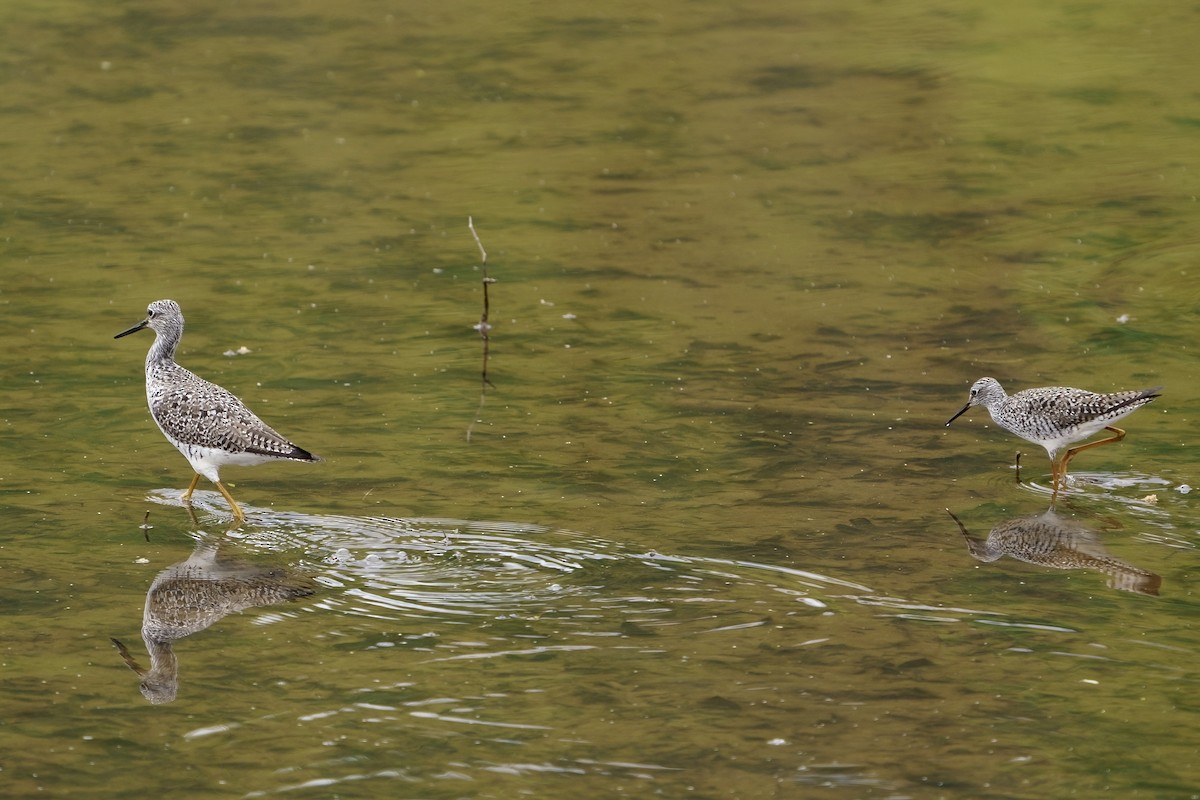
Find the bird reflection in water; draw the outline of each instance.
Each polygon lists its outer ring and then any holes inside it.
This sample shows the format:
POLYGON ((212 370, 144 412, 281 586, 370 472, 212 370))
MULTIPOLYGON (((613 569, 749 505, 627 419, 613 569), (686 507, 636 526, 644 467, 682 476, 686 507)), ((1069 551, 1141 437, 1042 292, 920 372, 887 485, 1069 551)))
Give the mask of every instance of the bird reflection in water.
POLYGON ((1158 595, 1161 582, 1159 575, 1115 558, 1104 548, 1097 533, 1074 520, 1060 517, 1052 507, 1043 513, 1008 520, 993 527, 985 541, 972 538, 961 521, 953 513, 948 511, 962 532, 970 554, 981 562, 993 562, 1005 555, 1032 564, 1059 569, 1086 569, 1106 574, 1109 588, 1149 595, 1158 595))
POLYGON ((141 633, 150 656, 150 669, 142 668, 119 640, 112 640, 127 665, 141 677, 140 689, 146 699, 155 704, 169 703, 176 698, 178 687, 178 664, 173 649, 173 641, 206 629, 230 613, 292 600, 313 594, 317 585, 310 579, 274 565, 255 564, 243 559, 223 557, 221 549, 230 546, 223 540, 216 544, 202 540, 187 559, 162 570, 154 580, 147 594, 141 633))

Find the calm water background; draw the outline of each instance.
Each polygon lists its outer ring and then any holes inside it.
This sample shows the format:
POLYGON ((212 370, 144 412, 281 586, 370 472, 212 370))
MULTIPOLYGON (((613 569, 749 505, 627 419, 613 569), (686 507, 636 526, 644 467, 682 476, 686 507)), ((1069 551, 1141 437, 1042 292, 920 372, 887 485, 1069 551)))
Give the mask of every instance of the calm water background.
POLYGON ((0 12, 3 442, 0 452, 0 784, 6 797, 1005 797, 1196 797, 1200 779, 1196 606, 1196 365, 1200 191, 1199 9, 1181 3, 645 3, 572 4, 86 3, 8 3, 0 12), (140 381, 148 334, 112 341, 160 296, 179 300, 189 321, 179 361, 236 392, 278 429, 328 460, 227 472, 251 521, 227 535, 225 504, 204 484, 194 523, 177 501, 191 471, 150 422, 140 381), (1076 460, 1077 484, 1058 507, 1064 533, 1038 564, 974 559, 947 507, 980 542, 994 526, 1047 510, 1047 462, 1028 447, 1020 486, 1010 466, 1018 444, 977 410, 945 429, 971 381, 987 373, 1015 388, 1060 383, 1104 390, 1165 384, 1163 399, 1127 420, 1128 439, 1076 460), (219 540, 225 559, 315 584, 314 595, 233 614, 176 643, 176 700, 150 705, 109 637, 149 663, 138 632, 154 576, 219 540), (481 276, 469 215, 490 255, 493 389, 479 406, 481 276), (1129 575, 1156 575, 1158 595, 1126 590, 1129 575), (1047 567, 1056 552, 1082 569, 1047 567))

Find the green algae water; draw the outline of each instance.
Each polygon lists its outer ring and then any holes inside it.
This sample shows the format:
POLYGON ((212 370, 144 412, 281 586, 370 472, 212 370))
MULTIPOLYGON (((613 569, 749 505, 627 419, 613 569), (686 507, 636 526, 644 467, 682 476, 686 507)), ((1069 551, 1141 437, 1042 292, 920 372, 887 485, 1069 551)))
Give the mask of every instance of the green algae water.
POLYGON ((741 3, 444 5, 52 2, 1 8, 0 332, 5 343, 0 458, 0 787, 6 797, 807 797, 1192 797, 1200 780, 1193 694, 1197 475, 1196 274, 1200 115, 1195 108, 1197 10, 1173 5, 741 3), (191 513, 179 503, 192 471, 149 419, 141 373, 148 339, 114 339, 160 297, 178 300, 188 321, 178 362, 237 394, 267 422, 326 461, 226 470, 248 523, 231 531, 225 501, 203 481, 191 513), (1011 390, 1062 384, 1103 392, 1163 384, 1163 396, 1125 421, 1126 440, 1078 456, 1072 485, 1051 512, 1045 455, 1000 430, 979 409, 944 428, 974 380, 987 374, 1011 390), (142 641, 145 605, 187 563, 169 644, 142 641), (489 254, 489 385, 482 384, 483 272, 468 217, 489 254), (301 590, 241 600, 233 578, 247 575, 301 590), (171 692, 144 693, 154 662, 171 692))

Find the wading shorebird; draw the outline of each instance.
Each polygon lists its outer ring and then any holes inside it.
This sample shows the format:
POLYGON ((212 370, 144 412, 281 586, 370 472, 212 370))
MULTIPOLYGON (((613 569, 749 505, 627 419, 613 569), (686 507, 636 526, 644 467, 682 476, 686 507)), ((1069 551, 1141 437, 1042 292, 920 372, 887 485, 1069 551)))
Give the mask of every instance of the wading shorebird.
POLYGON ((152 417, 168 441, 177 448, 197 472, 181 499, 188 505, 201 476, 212 481, 231 506, 236 524, 245 520, 244 514, 219 477, 219 470, 225 465, 248 466, 279 460, 315 462, 321 459, 289 441, 251 412, 241 400, 222 387, 201 378, 175 362, 174 357, 184 329, 184 319, 179 305, 174 300, 164 299, 150 303, 145 320, 113 337, 120 338, 148 327, 157 335, 146 356, 145 368, 147 400, 152 417))
POLYGON ((1024 390, 1009 396, 995 378, 985 377, 975 382, 970 389, 969 400, 963 408, 947 421, 946 427, 973 406, 985 406, 996 424, 1013 434, 1045 448, 1051 460, 1053 491, 1056 495, 1061 484, 1065 487, 1068 463, 1074 455, 1084 450, 1124 439, 1125 431, 1110 425, 1160 396, 1160 386, 1142 390, 1128 390, 1105 395, 1069 387, 1043 387, 1024 390), (1102 430, 1110 431, 1112 436, 1067 449, 1059 459, 1058 452, 1073 443, 1082 441, 1102 430))

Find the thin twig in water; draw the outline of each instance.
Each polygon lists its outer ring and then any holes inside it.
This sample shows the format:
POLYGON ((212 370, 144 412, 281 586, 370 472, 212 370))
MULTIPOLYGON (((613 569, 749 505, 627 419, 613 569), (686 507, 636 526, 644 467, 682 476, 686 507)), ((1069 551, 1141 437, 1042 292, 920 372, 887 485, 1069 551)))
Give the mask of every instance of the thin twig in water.
POLYGON ((495 283, 495 279, 489 277, 487 270, 487 253, 473 224, 473 219, 468 216, 468 227, 473 237, 481 255, 481 264, 483 291, 483 309, 480 321, 474 328, 479 331, 483 345, 483 354, 481 376, 481 390, 479 402, 475 415, 467 430, 466 439, 470 441, 475 425, 479 420, 486 397, 486 391, 489 386, 495 388, 488 376, 489 351, 491 326, 489 322, 489 285, 495 283))

